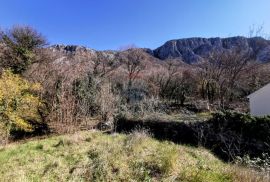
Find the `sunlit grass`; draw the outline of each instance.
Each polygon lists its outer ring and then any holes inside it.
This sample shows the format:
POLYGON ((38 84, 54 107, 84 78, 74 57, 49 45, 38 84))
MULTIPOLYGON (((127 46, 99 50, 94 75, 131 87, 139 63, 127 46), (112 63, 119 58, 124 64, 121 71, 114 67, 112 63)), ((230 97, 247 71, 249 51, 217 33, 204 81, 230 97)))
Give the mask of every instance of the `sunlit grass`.
POLYGON ((213 115, 209 112, 205 112, 190 114, 173 113, 169 114, 164 113, 160 113, 156 112, 158 113, 147 113, 143 116, 139 116, 138 118, 134 117, 127 117, 127 119, 135 119, 150 120, 154 121, 171 122, 192 122, 201 121, 205 121, 211 118, 212 116, 213 115))
MULTIPOLYGON (((216 181, 239 181, 242 177, 241 175, 247 176, 250 173, 240 173, 244 170, 223 163, 205 149, 177 145, 170 142, 160 142, 151 138, 144 132, 135 132, 129 135, 122 135, 118 134, 108 135, 95 131, 90 132, 81 132, 71 135, 60 136, 36 141, 30 141, 23 144, 11 144, 0 149, 0 181, 195 181, 203 181, 207 182, 216 181)), ((250 176, 245 179, 252 179, 250 176)), ((262 179, 257 180, 262 182, 262 179)))

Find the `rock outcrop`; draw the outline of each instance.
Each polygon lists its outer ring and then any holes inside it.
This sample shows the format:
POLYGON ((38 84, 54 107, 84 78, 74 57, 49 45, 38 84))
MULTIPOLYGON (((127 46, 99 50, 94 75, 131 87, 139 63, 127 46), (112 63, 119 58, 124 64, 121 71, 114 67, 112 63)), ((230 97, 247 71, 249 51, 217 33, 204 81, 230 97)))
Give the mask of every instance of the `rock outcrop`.
POLYGON ((262 62, 266 62, 270 61, 270 41, 264 39, 259 37, 250 38, 240 37, 231 37, 229 38, 192 38, 173 40, 167 42, 163 45, 157 49, 153 50, 153 55, 158 58, 162 60, 171 59, 180 59, 186 63, 191 64, 200 62, 203 58, 207 58, 210 54, 219 51, 224 51, 231 50, 236 48, 242 51, 250 51, 253 57, 262 62))
MULTIPOLYGON (((249 52, 253 58, 261 62, 270 62, 270 41, 259 37, 249 38, 243 37, 237 36, 239 37, 221 38, 192 38, 173 40, 167 42, 159 48, 152 50, 147 48, 141 49, 141 51, 147 53, 152 59, 161 60, 173 59, 181 61, 187 64, 194 64, 198 63, 206 58, 211 54, 221 51, 230 51, 236 49, 243 51, 249 52)), ((55 45, 48 48, 52 50, 53 54, 59 54, 63 56, 73 55, 90 59, 98 55, 97 53, 101 54, 105 59, 112 60, 117 59, 118 56, 122 54, 123 51, 98 51, 81 46, 69 45, 55 45)))

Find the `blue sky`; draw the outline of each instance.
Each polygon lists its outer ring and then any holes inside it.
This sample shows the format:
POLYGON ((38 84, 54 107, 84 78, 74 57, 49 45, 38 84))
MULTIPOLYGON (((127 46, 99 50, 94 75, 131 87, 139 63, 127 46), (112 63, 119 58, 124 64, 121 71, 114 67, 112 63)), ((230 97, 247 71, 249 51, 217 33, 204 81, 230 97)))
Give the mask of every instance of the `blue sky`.
POLYGON ((81 45, 100 50, 111 49, 117 49, 122 46, 130 44, 134 44, 140 47, 156 48, 168 40, 173 39, 193 37, 214 37, 218 36, 225 37, 239 35, 248 35, 249 27, 253 25, 259 26, 263 24, 265 33, 270 33, 270 0, 42 0, 0 0, 0 27, 7 28, 17 24, 29 25, 32 26, 45 35, 51 44, 56 44, 56 43, 81 45))

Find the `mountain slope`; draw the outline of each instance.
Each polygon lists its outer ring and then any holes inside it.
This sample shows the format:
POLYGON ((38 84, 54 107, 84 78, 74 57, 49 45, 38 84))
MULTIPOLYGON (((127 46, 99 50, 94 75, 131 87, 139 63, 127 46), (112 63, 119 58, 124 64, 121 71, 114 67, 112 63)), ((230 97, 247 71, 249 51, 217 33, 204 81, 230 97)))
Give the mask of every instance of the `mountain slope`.
MULTIPOLYGON (((239 37, 219 38, 191 38, 172 40, 168 41, 163 45, 156 49, 152 50, 147 48, 141 49, 141 55, 144 52, 148 54, 146 57, 147 60, 158 60, 175 59, 182 62, 189 64, 194 64, 199 62, 208 57, 210 54, 215 53, 222 51, 231 51, 235 49, 242 51, 249 52, 253 58, 261 62, 270 62, 270 41, 259 37, 248 38, 237 36, 239 37)), ((98 55, 96 54, 103 54, 103 60, 113 60, 118 59, 124 51, 95 51, 95 50, 80 46, 68 45, 67 46, 61 45, 55 45, 48 48, 55 54, 63 57, 72 56, 79 57, 79 59, 92 59, 98 55)))
POLYGON ((173 40, 167 42, 163 45, 157 49, 153 50, 153 55, 158 58, 163 60, 168 59, 179 59, 189 64, 197 63, 205 57, 209 57, 209 54, 221 51, 229 51, 236 48, 242 51, 250 51, 252 55, 258 60, 262 62, 266 62, 270 61, 270 41, 264 39, 259 37, 250 38, 240 37, 232 37, 228 38, 192 38, 173 40))

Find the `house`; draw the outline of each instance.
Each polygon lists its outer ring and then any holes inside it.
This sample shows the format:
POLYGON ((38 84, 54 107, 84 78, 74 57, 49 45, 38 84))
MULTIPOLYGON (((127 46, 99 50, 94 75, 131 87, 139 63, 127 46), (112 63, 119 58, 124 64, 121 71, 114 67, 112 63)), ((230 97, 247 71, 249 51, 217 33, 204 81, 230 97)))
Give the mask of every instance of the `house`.
POLYGON ((256 116, 263 116, 270 115, 270 83, 268 84, 262 88, 253 93, 248 96, 250 104, 250 111, 251 115, 256 116))

